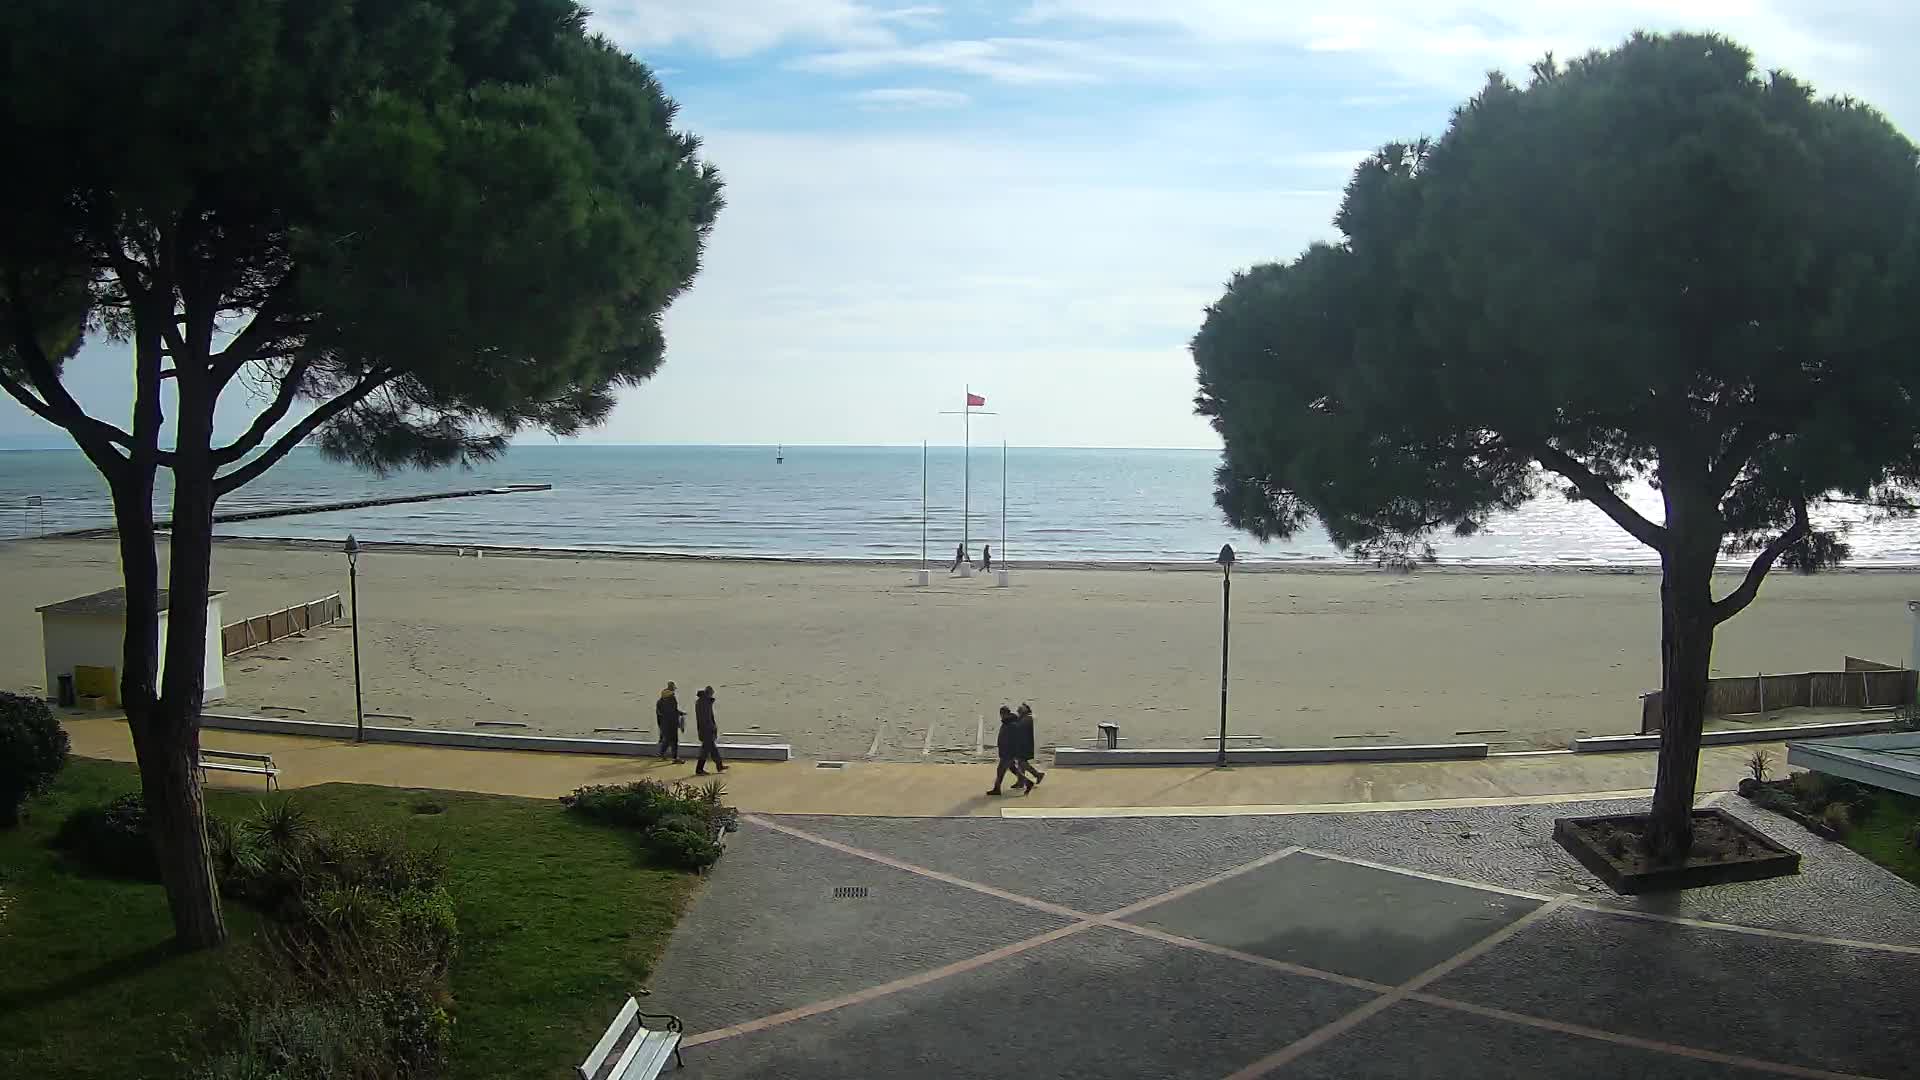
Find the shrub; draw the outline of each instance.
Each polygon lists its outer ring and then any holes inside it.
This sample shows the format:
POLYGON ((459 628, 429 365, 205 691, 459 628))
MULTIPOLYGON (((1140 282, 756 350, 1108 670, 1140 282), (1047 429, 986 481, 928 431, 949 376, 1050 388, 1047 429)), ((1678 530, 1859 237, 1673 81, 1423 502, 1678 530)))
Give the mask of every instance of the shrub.
POLYGON ((668 868, 700 872, 718 861, 723 848, 710 835, 677 829, 653 831, 646 839, 646 848, 649 858, 654 864, 668 868))
POLYGON ((111 876, 146 881, 158 881, 159 873, 142 795, 133 793, 120 796, 104 806, 83 807, 72 812, 62 823, 53 839, 53 846, 93 871, 111 876))
POLYGON ((737 827, 737 810, 722 803, 725 788, 716 781, 698 787, 686 784, 665 785, 655 781, 641 780, 624 785, 583 787, 560 799, 569 811, 594 821, 647 832, 663 827, 664 822, 672 818, 692 818, 704 823, 705 828, 732 831, 737 827))
POLYGON ((674 799, 667 786, 654 781, 642 780, 623 785, 602 785, 583 787, 560 799, 562 804, 571 812, 601 823, 644 830, 653 828, 661 817, 671 811, 674 799))
POLYGON ((1792 782, 1795 797, 1803 809, 1810 813, 1819 811, 1829 800, 1830 781, 1826 775, 1811 770, 1793 775, 1792 782))
POLYGON ((223 828, 213 844, 225 891, 257 904, 278 922, 261 935, 258 961, 242 978, 241 1006, 233 1010, 234 1047, 201 1070, 203 1080, 292 1080, 297 1077, 426 1077, 442 1069, 452 1033, 445 982, 458 945, 458 924, 454 900, 443 885, 447 867, 438 850, 418 851, 386 832, 320 827, 290 802, 263 806, 237 827, 223 828))
POLYGON ((1747 766, 1752 779, 1762 784, 1768 780, 1773 761, 1773 757, 1770 751, 1764 748, 1760 748, 1753 751, 1748 761, 1747 766))
POLYGON ((417 995, 372 990, 341 1001, 279 1000, 261 1007, 228 1009, 228 1021, 234 1030, 234 1046, 194 1073, 196 1080, 359 1080, 364 1077, 427 1077, 440 1072, 451 1038, 451 1018, 444 1008, 417 995))
POLYGON ((30 797, 44 793, 65 764, 69 754, 69 739, 44 701, 37 698, 0 692, 0 827, 11 827, 17 824, 22 807, 30 797))
POLYGON ((1853 815, 1847 803, 1833 802, 1827 805, 1820 815, 1820 820, 1838 836, 1844 836, 1850 831, 1853 824, 1853 815))

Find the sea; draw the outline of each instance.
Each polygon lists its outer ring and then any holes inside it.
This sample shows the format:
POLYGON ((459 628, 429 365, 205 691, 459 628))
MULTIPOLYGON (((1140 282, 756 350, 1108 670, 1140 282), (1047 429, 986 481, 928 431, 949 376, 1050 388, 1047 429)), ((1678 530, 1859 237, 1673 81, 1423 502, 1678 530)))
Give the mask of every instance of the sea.
MULTIPOLYGON (((515 446, 499 461, 463 468, 374 475, 300 449, 254 483, 220 501, 221 512, 300 506, 397 495, 524 484, 550 484, 552 489, 280 517, 217 526, 222 536, 399 542, 469 546, 821 559, 951 562, 962 537, 976 559, 984 543, 1009 562, 1205 564, 1230 542, 1241 559, 1258 563, 1343 564, 1352 561, 1318 529, 1264 544, 1227 526, 1212 499, 1218 451, 974 447, 888 447, 555 445, 515 446)), ((1471 537, 1440 536, 1434 541, 1441 564, 1646 567, 1656 558, 1591 506, 1548 492, 1471 537)), ((0 539, 110 526, 105 484, 76 450, 0 450, 0 539)), ((1855 566, 1920 565, 1920 520, 1873 521, 1861 508, 1835 507, 1823 520, 1846 527, 1855 566)), ((1658 495, 1645 487, 1627 491, 1628 499, 1656 521, 1661 514, 1658 495)), ((171 495, 163 487, 155 501, 163 518, 171 495)))

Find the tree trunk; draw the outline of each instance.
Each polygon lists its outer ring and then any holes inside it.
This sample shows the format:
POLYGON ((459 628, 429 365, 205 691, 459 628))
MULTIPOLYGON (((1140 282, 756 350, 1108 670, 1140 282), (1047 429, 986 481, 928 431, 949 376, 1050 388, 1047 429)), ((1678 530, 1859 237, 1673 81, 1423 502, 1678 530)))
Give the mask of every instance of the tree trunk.
POLYGON ((155 730, 165 734, 162 743, 154 748, 152 764, 142 755, 142 774, 163 876, 180 943, 190 947, 211 947, 228 939, 209 850, 198 760, 200 722, 205 686, 207 603, 211 574, 213 507, 210 407, 195 409, 183 387, 174 464, 174 495, 170 542, 168 637, 155 730))
MULTIPOLYGON (((204 804, 199 786, 197 708, 190 724, 156 690, 158 659, 158 570, 153 513, 154 471, 136 463, 111 486, 127 602, 120 691, 133 739, 152 838, 179 945, 189 948, 211 947, 226 941, 227 934, 212 873, 205 828, 204 804)), ((176 596, 170 606, 169 675, 177 665, 170 661, 186 631, 179 620, 183 608, 176 596)), ((195 682, 200 681, 201 659, 190 661, 195 682)), ((204 601, 198 621, 204 635, 204 601)))
POLYGON ((1702 553, 1666 557, 1661 588, 1662 626, 1662 726, 1657 778, 1646 841, 1650 852, 1660 862, 1681 862, 1688 856, 1692 843, 1692 817, 1715 624, 1712 612, 1711 578, 1718 541, 1702 553))

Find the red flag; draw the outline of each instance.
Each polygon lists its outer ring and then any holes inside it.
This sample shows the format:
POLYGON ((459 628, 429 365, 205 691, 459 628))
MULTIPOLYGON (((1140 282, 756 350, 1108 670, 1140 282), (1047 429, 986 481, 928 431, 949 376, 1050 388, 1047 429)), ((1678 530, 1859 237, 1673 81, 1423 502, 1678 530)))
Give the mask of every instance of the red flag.
POLYGON ((968 407, 983 407, 986 403, 986 399, 982 396, 969 392, 966 396, 966 403, 968 407))

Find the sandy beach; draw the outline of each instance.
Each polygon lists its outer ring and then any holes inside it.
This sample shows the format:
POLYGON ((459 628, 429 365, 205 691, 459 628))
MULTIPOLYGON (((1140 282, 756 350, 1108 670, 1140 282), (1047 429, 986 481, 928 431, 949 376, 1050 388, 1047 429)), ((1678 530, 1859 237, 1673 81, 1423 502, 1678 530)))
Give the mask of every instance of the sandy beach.
MULTIPOLYGON (((690 710, 693 687, 715 685, 723 731, 782 734, 803 759, 969 760, 1001 701, 1031 701, 1046 745, 1091 742, 1096 721, 1115 720, 1133 745, 1199 745, 1218 725, 1220 584, 1218 572, 1133 569, 1015 570, 1011 589, 936 573, 923 590, 900 567, 592 558, 474 557, 377 549, 361 556, 360 607, 366 707, 381 723, 460 728, 497 720, 564 735, 621 727, 647 738, 656 690, 672 678, 690 710)), ((1489 740, 1496 750, 1562 746, 1571 735, 1637 731, 1638 696, 1658 683, 1657 578, 1648 572, 1431 570, 1405 575, 1355 570, 1235 573, 1233 600, 1232 730, 1274 745, 1489 740)), ((1837 668, 1845 654, 1903 662, 1910 638, 1903 600, 1920 594, 1920 573, 1846 572, 1808 578, 1776 574, 1751 608, 1722 629, 1715 651, 1716 675, 1837 668)), ((0 545, 0 576, 10 601, 0 614, 0 687, 40 692, 43 678, 37 606, 119 584, 111 542, 65 540, 0 545)), ((227 710, 352 721, 350 633, 344 624, 229 658, 227 710)), ((255 543, 219 544, 213 572, 228 622, 348 589, 344 555, 255 543)))

